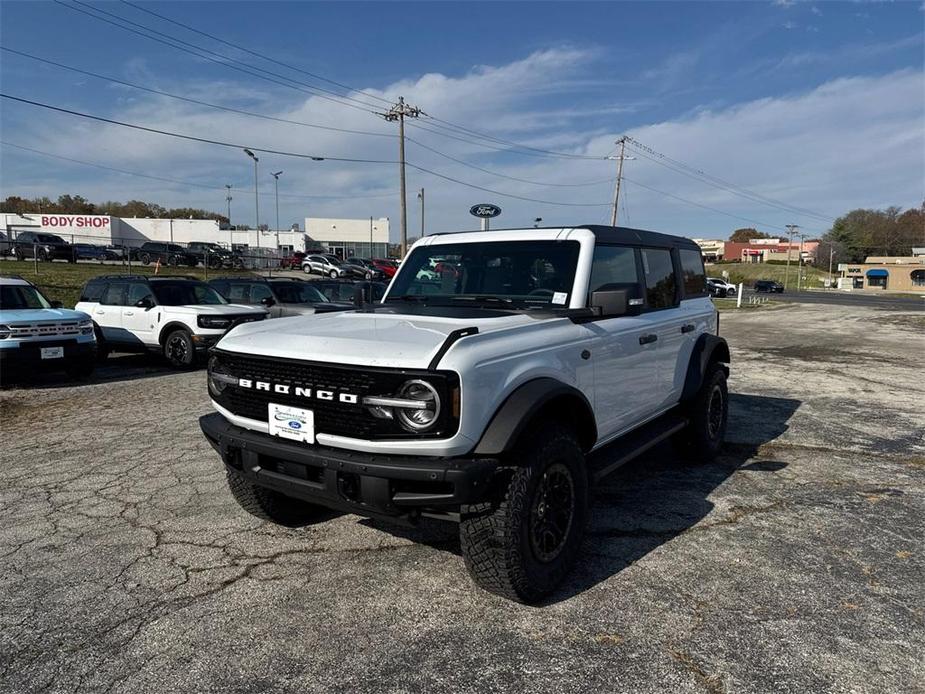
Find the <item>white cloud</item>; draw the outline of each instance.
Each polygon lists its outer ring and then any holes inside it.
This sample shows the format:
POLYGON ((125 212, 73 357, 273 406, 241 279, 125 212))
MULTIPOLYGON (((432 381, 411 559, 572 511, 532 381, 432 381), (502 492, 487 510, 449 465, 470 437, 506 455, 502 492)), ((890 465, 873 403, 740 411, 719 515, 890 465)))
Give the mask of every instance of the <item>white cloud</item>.
POLYGON ((822 16, 823 14, 821 10, 816 6, 815 5, 811 7, 811 13, 817 16, 822 16))
MULTIPOLYGON (((804 93, 770 97, 722 108, 701 109, 685 116, 633 127, 630 134, 655 149, 761 193, 835 216, 856 206, 917 205, 925 185, 922 86, 923 72, 910 70, 885 75, 839 79, 804 93)), ((506 65, 476 67, 459 77, 432 73, 399 81, 373 94, 392 99, 402 95, 432 114, 474 130, 544 148, 602 157, 613 149, 622 126, 602 131, 580 106, 568 107, 546 95, 569 92, 572 80, 594 79, 595 52, 566 47, 541 51, 506 65)), ((503 155, 422 130, 442 124, 409 121, 408 135, 448 154, 513 177, 566 184, 601 181, 588 187, 540 187, 478 172, 408 144, 409 161, 474 184, 525 197, 603 206, 559 207, 523 201, 466 188, 408 169, 409 229, 415 234, 418 214, 413 191, 423 185, 427 191, 427 217, 431 231, 472 227, 467 211, 474 202, 495 201, 504 209, 501 224, 513 226, 530 223, 538 215, 551 224, 600 222, 607 218, 614 162, 503 155)), ((5 122, 4 138, 68 156, 160 176, 195 180, 212 185, 234 184, 233 218, 253 221, 252 164, 242 153, 60 116, 42 117, 15 131, 5 122)), ((392 137, 364 137, 246 118, 149 95, 117 100, 111 118, 259 147, 340 156, 395 160, 398 142, 392 137)), ((719 215, 651 192, 643 184, 777 229, 791 220, 813 230, 825 224, 759 205, 679 175, 641 157, 626 166, 629 223, 693 235, 723 234, 748 222, 719 215)), ((397 166, 315 162, 261 154, 261 189, 271 193, 269 170, 283 169, 280 194, 359 196, 355 199, 303 200, 280 197, 283 225, 311 216, 392 217, 393 237, 398 229, 397 166)), ((94 200, 141 198, 172 206, 193 205, 224 210, 224 190, 194 190, 52 162, 22 167, 13 186, 5 175, 5 194, 80 193, 94 200)), ((295 93, 248 89, 237 83, 215 84, 161 78, 160 88, 292 119, 395 135, 395 126, 364 112, 295 93)), ((613 99, 592 109, 626 122, 638 105, 613 99)), ((261 200, 261 210, 272 209, 271 196, 261 200)), ((130 92, 113 90, 121 99, 130 92)))

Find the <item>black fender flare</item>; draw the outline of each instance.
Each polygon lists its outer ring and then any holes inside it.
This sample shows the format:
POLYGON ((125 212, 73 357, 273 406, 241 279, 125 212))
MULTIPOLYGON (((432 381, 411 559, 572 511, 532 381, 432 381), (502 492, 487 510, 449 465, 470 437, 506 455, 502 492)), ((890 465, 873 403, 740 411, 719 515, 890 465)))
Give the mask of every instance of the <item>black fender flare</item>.
POLYGON ((711 362, 717 362, 725 365, 730 363, 730 354, 727 342, 724 338, 709 333, 705 333, 700 335, 692 351, 688 365, 684 386, 681 397, 682 402, 688 401, 694 397, 699 390, 708 367, 711 362))
POLYGON ((574 425, 582 448, 586 451, 590 450, 597 441, 597 432, 593 409, 586 396, 578 389, 551 378, 543 377, 526 382, 514 390, 505 400, 495 413, 474 450, 475 455, 497 456, 509 452, 516 444, 520 436, 533 419, 545 412, 554 416, 560 416, 574 425))
POLYGON ((191 334, 195 331, 190 330, 189 326, 179 321, 171 321, 164 325, 160 330, 158 337, 158 343, 163 347, 166 340, 167 336, 176 330, 181 329, 191 334))

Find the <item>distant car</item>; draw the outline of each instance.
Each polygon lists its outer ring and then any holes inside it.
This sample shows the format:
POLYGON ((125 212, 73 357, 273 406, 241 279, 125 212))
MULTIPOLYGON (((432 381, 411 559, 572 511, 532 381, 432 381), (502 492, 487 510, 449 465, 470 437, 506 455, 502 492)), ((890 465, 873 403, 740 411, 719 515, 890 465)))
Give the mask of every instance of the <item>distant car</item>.
POLYGON ((194 241, 187 244, 187 251, 197 256, 198 262, 207 263, 209 268, 234 267, 240 267, 240 258, 231 251, 214 242, 200 242, 194 241))
POLYGON ((718 283, 708 278, 707 281, 707 289, 711 296, 717 298, 724 298, 728 295, 728 291, 724 285, 725 284, 718 283))
POLYGON ((5 232, 0 232, 0 256, 9 255, 12 251, 12 247, 13 245, 8 236, 5 232))
POLYGON ((383 271, 377 268, 371 260, 364 258, 353 257, 346 259, 343 263, 343 267, 347 269, 349 275, 367 280, 382 280, 385 276, 383 271))
POLYGON ((280 258, 279 265, 280 269, 300 269, 306 256, 305 252, 296 251, 280 258))
POLYGON ((17 276, 0 276, 0 377, 11 380, 20 374, 59 369, 64 369, 72 378, 85 378, 91 374, 95 366, 97 346, 92 319, 87 313, 60 308, 60 302, 50 301, 31 283, 17 276))
POLYGON ((117 256, 114 252, 110 251, 107 247, 93 244, 79 243, 73 246, 75 257, 79 260, 105 261, 110 260, 118 260, 120 256, 117 256))
POLYGON ((345 277, 350 273, 336 257, 327 255, 316 254, 306 256, 301 265, 302 270, 307 274, 311 274, 315 273, 335 279, 345 277))
POLYGON ((33 257, 40 261, 66 260, 72 263, 76 261, 72 246, 59 236, 52 234, 33 232, 20 232, 13 243, 13 253, 17 260, 22 260, 33 257))
POLYGON ((146 265, 159 261, 163 265, 177 266, 182 264, 193 268, 199 263, 199 258, 181 245, 161 242, 147 242, 133 252, 133 258, 146 265))
POLYGON ((725 289, 727 295, 735 295, 737 292, 737 285, 733 284, 722 278, 718 278, 708 277, 707 279, 708 283, 712 282, 716 285, 725 289))
POLYGON ((364 282, 349 280, 318 280, 311 283, 315 287, 331 302, 353 302, 354 300, 357 285, 362 285, 367 284, 371 286, 372 292, 372 300, 379 303, 384 295, 388 285, 381 282, 364 282))
POLYGON ((375 267, 381 271, 386 279, 391 279, 397 272, 399 265, 398 261, 393 259, 379 259, 375 258, 371 260, 375 267))
POLYGON ((305 281, 300 279, 251 277, 223 277, 210 280, 208 284, 230 302, 237 304, 260 306, 268 310, 270 318, 310 315, 322 311, 327 312, 353 309, 353 301, 332 302, 316 286, 319 282, 305 281))
POLYGON ((755 292, 782 293, 784 292, 784 288, 782 284, 776 281, 770 280, 756 280, 753 286, 755 292))

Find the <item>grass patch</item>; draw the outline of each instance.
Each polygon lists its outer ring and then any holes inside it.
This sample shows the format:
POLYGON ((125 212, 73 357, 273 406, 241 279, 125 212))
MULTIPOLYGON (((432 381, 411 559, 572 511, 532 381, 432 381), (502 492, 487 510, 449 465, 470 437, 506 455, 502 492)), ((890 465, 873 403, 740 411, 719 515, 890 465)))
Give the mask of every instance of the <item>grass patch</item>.
MULTIPOLYGON (((38 263, 38 274, 35 273, 35 264, 29 261, 2 260, 0 264, 0 275, 16 274, 38 286, 49 300, 60 300, 65 308, 72 308, 77 302, 81 288, 88 280, 101 275, 124 274, 154 276, 154 265, 145 266, 133 263, 130 274, 127 265, 111 264, 50 262, 38 263)), ((204 280, 220 276, 253 275, 258 273, 228 269, 214 270, 201 267, 193 268, 184 267, 173 268, 162 266, 157 273, 157 277, 174 276, 189 276, 204 280)))
MULTIPOLYGON (((711 277, 721 277, 724 270, 729 273, 729 281, 735 284, 743 283, 747 286, 751 286, 755 280, 762 279, 772 280, 784 283, 787 270, 786 266, 780 265, 737 263, 732 264, 706 265, 707 275, 711 277)), ((823 287, 823 280, 828 278, 828 272, 812 266, 803 266, 803 278, 801 286, 808 289, 823 287)), ((797 267, 794 263, 790 268, 788 288, 795 289, 797 282, 797 267)))

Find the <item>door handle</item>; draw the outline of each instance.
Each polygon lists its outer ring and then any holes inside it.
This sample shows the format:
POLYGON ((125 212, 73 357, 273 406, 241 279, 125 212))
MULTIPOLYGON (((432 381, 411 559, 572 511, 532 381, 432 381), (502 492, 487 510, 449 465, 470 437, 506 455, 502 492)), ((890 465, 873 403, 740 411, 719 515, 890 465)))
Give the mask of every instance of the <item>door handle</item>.
POLYGON ((650 334, 644 335, 639 337, 639 344, 642 345, 653 343, 657 341, 658 337, 656 334, 650 334))
POLYGON ((133 316, 134 314, 134 312, 132 311, 128 311, 124 312, 124 315, 129 316, 133 316))
POLYGON ((695 325, 693 324, 686 324, 681 327, 681 333, 687 333, 691 332, 695 330, 695 325))

